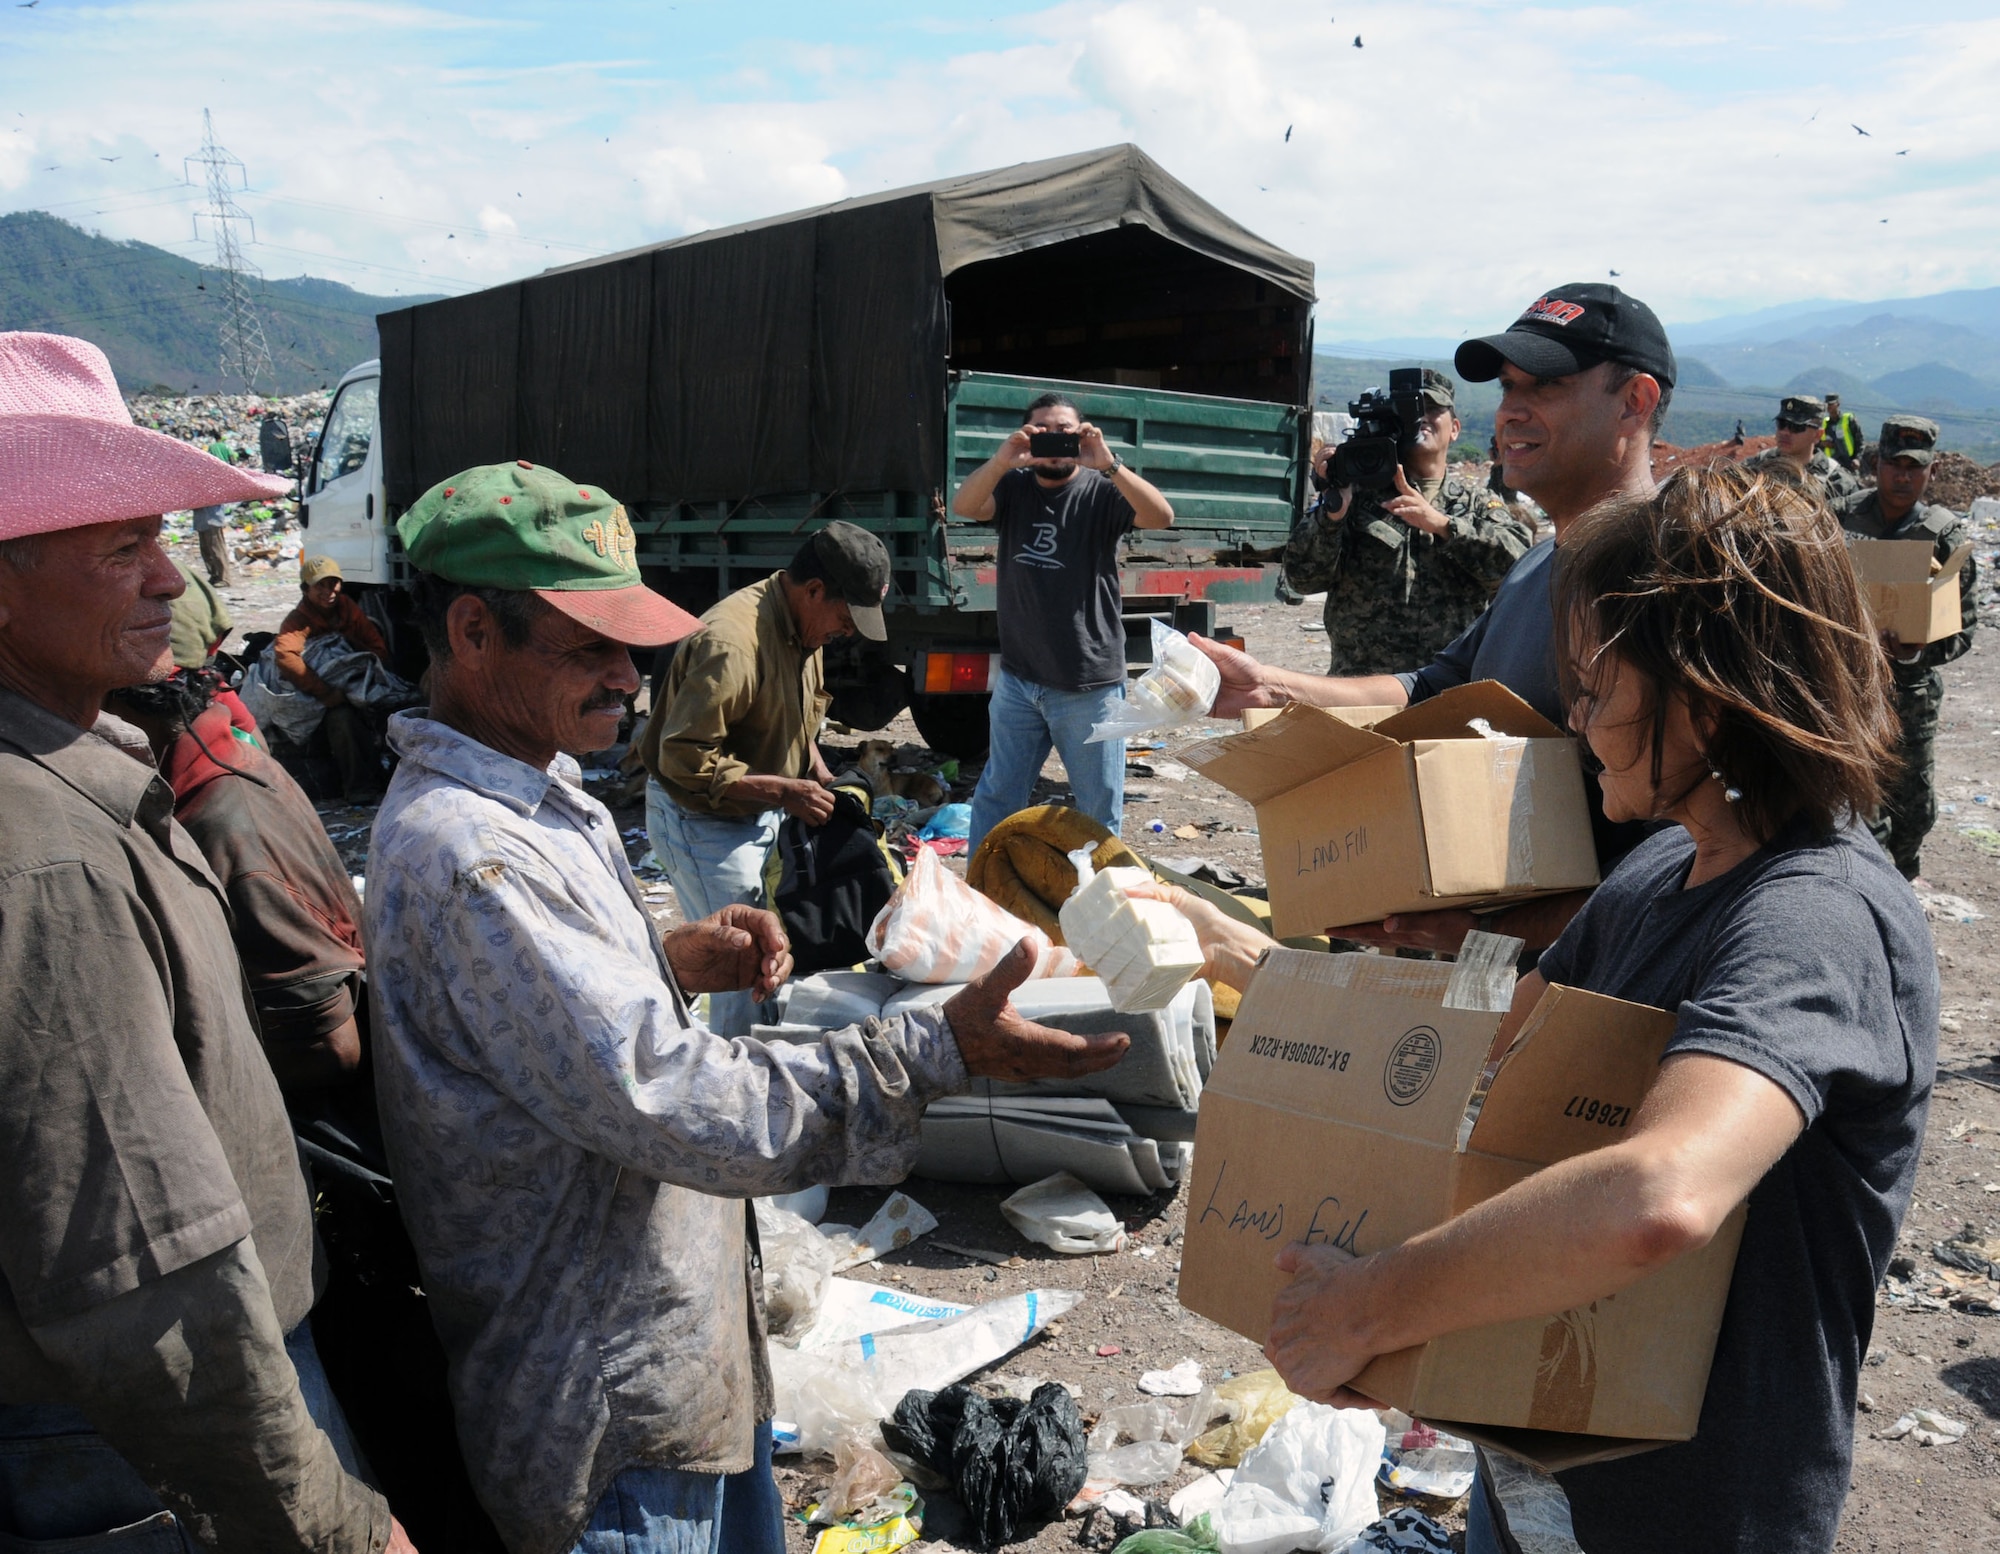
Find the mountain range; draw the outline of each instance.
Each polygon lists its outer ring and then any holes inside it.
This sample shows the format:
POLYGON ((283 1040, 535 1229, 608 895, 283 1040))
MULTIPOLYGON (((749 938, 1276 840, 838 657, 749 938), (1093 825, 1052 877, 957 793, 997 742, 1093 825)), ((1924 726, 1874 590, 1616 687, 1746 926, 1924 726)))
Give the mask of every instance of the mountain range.
MULTIPOLYGON (((121 385, 130 393, 152 389, 235 393, 252 387, 219 369, 217 341, 222 307, 218 272, 150 244, 110 241, 50 214, 29 211, 0 215, 0 330, 34 329, 81 335, 104 348, 121 385)), ((287 395, 329 385, 350 366, 377 354, 375 314, 429 298, 370 296, 335 281, 305 277, 252 283, 252 298, 270 350, 273 372, 253 385, 258 392, 287 395)))
MULTIPOLYGON (((1867 302, 1806 301, 1732 317, 1668 326, 1681 372, 1664 430, 1667 440, 1687 446, 1728 437, 1739 420, 1753 433, 1767 431, 1778 398, 1787 393, 1838 394, 1873 437, 1882 416, 1898 411, 1920 412, 1940 421, 1943 443, 1988 463, 2000 457, 2000 287, 1867 302)), ((1455 339, 1415 338, 1321 342, 1315 361, 1315 396, 1321 408, 1339 408, 1361 387, 1385 381, 1388 367, 1418 361, 1448 370, 1455 339)), ((1461 385, 1460 409, 1468 440, 1486 441, 1497 396, 1490 386, 1461 385)))

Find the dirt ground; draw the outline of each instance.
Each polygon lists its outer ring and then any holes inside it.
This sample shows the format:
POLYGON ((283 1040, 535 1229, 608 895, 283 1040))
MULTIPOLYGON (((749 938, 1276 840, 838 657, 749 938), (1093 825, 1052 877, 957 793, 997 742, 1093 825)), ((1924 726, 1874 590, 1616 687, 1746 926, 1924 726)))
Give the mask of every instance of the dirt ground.
MULTIPOLYGON (((1987 917, 1933 922, 1945 995, 1938 1077, 1919 1183, 1897 1252, 1909 1261, 1881 1295, 1856 1432, 1854 1482, 1837 1547, 1844 1553, 2000 1549, 2000 1315, 1992 1314, 2000 1285, 1940 1263, 1932 1247, 1966 1230, 2000 1238, 2000 823, 2000 656, 1989 637, 1945 673, 1948 692, 1938 753, 1941 817, 1925 853, 1925 876, 1934 890, 1962 898, 1987 917), (1911 1408, 1932 1408, 1971 1427, 1960 1442, 1932 1448, 1875 1436, 1911 1408), (1984 1303, 1989 1315, 1952 1307, 1984 1303)), ((941 1229, 872 1270, 875 1281, 968 1305, 1033 1287, 1082 1290, 1089 1298, 1045 1337, 974 1380, 1038 1376, 1075 1385, 1086 1413, 1136 1398, 1139 1373, 1194 1357, 1210 1382, 1264 1363, 1250 1343, 1180 1308, 1174 1298, 1183 1207, 1178 1195, 1109 1200, 1132 1234, 1120 1254, 1070 1259, 1021 1241, 996 1209, 1004 1191, 911 1180, 903 1188, 938 1217, 941 1229), (996 1267, 939 1249, 938 1241, 1018 1256, 1019 1266, 996 1267)), ((1178 782, 1136 773, 1127 787, 1126 838, 1141 851, 1166 860, 1207 858, 1261 881, 1257 833, 1248 806, 1195 775, 1178 782), (1156 820, 1167 832, 1193 825, 1197 839, 1147 834, 1156 820)), ((1316 600, 1299 609, 1273 604, 1225 612, 1255 654, 1277 664, 1323 670, 1327 653, 1316 600)), ((288 572, 252 566, 229 596, 241 630, 272 629, 297 592, 288 572)), ((323 806, 327 825, 357 873, 365 860, 367 812, 323 806)), ((923 1549, 958 1550, 962 1516, 945 1495, 931 1496, 923 1549)), ((789 1503, 801 1507, 827 1482, 827 1464, 791 1461, 778 1474, 789 1503)), ((837 1191, 828 1218, 858 1225, 882 1202, 881 1189, 837 1191)), ((1010 1547, 1044 1551, 1076 1549, 1077 1522, 1055 1522, 1010 1547)), ((921 743, 905 716, 884 734, 915 750, 921 743)), ((1038 799, 1064 793, 1059 764, 1051 760, 1038 799)), ((790 1549, 812 1547, 803 1527, 792 1525, 790 1549)), ((644 825, 636 805, 619 812, 623 827, 644 825)), ((1983 535, 1979 561, 1990 568, 1994 536, 1983 535)), ((849 740, 829 738, 832 764, 849 740)), ((954 796, 970 796, 969 771, 954 796)))

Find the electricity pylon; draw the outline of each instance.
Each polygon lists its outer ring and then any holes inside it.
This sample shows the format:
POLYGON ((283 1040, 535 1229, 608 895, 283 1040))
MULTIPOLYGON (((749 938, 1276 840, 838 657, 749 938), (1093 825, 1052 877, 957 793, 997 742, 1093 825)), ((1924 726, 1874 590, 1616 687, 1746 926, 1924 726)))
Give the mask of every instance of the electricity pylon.
POLYGON ((198 164, 204 167, 209 204, 207 210, 195 212, 195 232, 200 235, 199 224, 204 215, 209 220, 216 253, 214 269, 219 273, 223 314, 219 332, 219 365, 224 376, 235 375, 255 392, 259 377, 271 374, 272 362, 261 321, 251 301, 249 279, 262 280, 261 272, 243 257, 236 232, 239 223, 248 229, 250 242, 256 241, 253 219, 232 198, 235 187, 247 187, 247 172, 243 163, 215 142, 210 111, 203 109, 204 137, 200 152, 184 160, 184 169, 198 164))

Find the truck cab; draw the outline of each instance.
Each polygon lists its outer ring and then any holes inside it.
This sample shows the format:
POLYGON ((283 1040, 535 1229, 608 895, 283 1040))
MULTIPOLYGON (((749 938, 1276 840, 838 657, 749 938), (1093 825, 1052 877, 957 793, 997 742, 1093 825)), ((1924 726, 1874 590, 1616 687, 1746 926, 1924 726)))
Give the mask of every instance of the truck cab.
POLYGON ((350 369, 340 379, 315 451, 302 481, 300 516, 307 552, 335 559, 349 585, 386 585, 391 581, 387 507, 385 502, 379 414, 381 378, 380 360, 368 360, 350 369))

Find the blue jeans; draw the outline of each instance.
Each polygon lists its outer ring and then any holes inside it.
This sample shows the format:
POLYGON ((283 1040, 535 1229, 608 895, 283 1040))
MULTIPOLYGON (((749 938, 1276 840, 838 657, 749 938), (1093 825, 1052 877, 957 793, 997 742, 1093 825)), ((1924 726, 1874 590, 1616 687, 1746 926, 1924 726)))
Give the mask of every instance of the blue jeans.
POLYGON ((1121 830, 1125 765, 1125 741, 1117 740, 1086 744, 1092 725, 1110 716, 1125 697, 1124 682, 1087 691, 1058 691, 1000 670, 990 701, 990 751, 973 798, 967 855, 976 852, 987 833, 1003 819, 1028 805, 1035 781, 1052 748, 1060 755, 1074 797, 1073 805, 1117 834, 1121 830))
POLYGON ((1493 1489, 1482 1471, 1475 1475, 1475 1481, 1467 1500, 1465 1554, 1503 1554, 1504 1544, 1489 1501, 1493 1489))
POLYGON ((754 1465, 742 1472, 729 1475, 704 1474, 652 1467, 629 1468, 619 1473, 593 1510, 591 1520, 569 1554, 784 1554, 783 1506, 772 1475, 772 1428, 767 1420, 756 1428, 754 1465))
MULTIPOLYGON (((56 1404, 0 1404, 0 1552, 55 1543, 68 1554, 198 1554, 198 1547, 123 1456, 103 1439, 80 1410, 56 1404)), ((328 1435, 347 1471, 365 1477, 365 1466, 312 1345, 309 1327, 304 1321, 286 1339, 309 1415, 328 1435)))
MULTIPOLYGON (((653 851, 675 892, 684 919, 692 923, 732 904, 765 906, 764 867, 784 812, 775 809, 751 817, 729 817, 688 810, 673 799, 657 781, 649 779, 646 791, 646 824, 653 851)), ((755 1022, 756 1007, 748 991, 710 995, 709 1029, 722 1036, 746 1036, 755 1022)))

